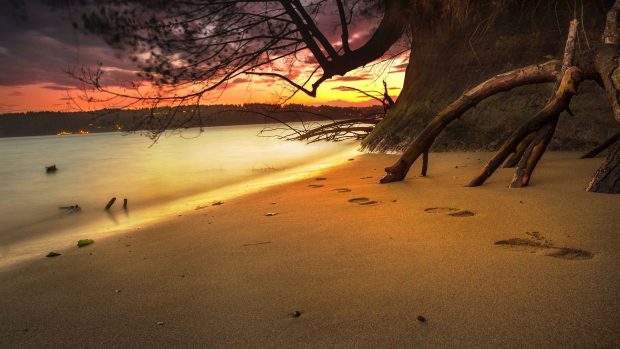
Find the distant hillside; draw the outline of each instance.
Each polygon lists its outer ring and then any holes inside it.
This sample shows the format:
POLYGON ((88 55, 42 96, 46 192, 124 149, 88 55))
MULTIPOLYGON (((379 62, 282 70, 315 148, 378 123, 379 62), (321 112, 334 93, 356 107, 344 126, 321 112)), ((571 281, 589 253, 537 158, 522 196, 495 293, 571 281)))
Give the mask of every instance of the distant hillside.
MULTIPOLYGON (((145 117, 163 115, 170 112, 171 108, 161 108, 154 111, 148 109, 132 110, 103 110, 92 112, 37 112, 0 114, 0 137, 10 137, 48 135, 53 135, 63 132, 78 133, 82 130, 89 133, 119 131, 128 131, 140 129, 140 123, 145 117)), ((382 107, 354 108, 348 108, 328 106, 316 106, 294 105, 278 106, 263 104, 248 104, 244 105, 221 105, 201 106, 199 112, 192 114, 196 111, 192 106, 177 110, 179 120, 184 120, 183 127, 202 127, 252 124, 275 123, 276 119, 284 122, 315 121, 334 119, 355 118, 382 111, 382 107), (183 117, 186 115, 195 115, 191 118, 183 117)))

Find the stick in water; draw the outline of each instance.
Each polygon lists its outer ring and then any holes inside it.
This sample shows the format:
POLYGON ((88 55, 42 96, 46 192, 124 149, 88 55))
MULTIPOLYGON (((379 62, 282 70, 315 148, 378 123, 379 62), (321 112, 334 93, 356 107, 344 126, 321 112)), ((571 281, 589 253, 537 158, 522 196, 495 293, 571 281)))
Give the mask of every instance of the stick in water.
POLYGON ((111 198, 110 200, 105 207, 105 210, 109 210, 114 203, 115 203, 116 199, 116 197, 111 198))

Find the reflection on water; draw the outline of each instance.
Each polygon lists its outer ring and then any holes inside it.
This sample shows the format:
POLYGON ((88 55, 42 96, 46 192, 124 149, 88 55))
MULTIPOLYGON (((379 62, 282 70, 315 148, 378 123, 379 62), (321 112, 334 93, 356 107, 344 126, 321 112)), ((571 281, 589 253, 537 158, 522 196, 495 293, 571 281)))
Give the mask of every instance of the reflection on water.
POLYGON ((189 209, 193 204, 203 202, 207 195, 219 200, 277 183, 308 176, 310 172, 336 161, 342 161, 354 151, 355 143, 317 143, 309 145, 256 136, 261 126, 210 127, 199 137, 186 137, 191 134, 198 135, 197 131, 184 132, 182 138, 177 135, 164 137, 153 147, 149 139, 136 135, 125 135, 114 133, 62 136, 49 136, 0 139, 0 250, 0 265, 10 257, 32 253, 48 246, 56 238, 70 239, 95 235, 152 220, 179 210, 189 209), (103 209, 112 197, 118 198, 108 211, 103 209), (57 165, 57 172, 46 173, 46 166, 57 165), (128 199, 127 210, 123 208, 123 199, 128 199), (70 208, 79 204, 79 209, 70 208))

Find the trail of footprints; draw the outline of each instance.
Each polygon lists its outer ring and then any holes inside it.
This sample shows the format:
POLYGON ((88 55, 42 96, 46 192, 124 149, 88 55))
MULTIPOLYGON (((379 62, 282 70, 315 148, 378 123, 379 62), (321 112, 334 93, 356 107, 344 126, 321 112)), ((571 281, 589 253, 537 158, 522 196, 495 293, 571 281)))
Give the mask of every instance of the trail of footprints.
MULTIPOLYGON (((372 200, 366 197, 355 197, 348 200, 349 203, 352 203, 365 206, 366 205, 372 205, 380 203, 376 200, 372 200)), ((350 188, 342 187, 340 188, 336 188, 331 190, 340 193, 348 193, 352 191, 350 188)), ((319 188, 326 187, 321 184, 317 184, 313 183, 306 186, 314 189, 319 188)), ((324 177, 318 177, 313 180, 318 181, 324 181, 328 179, 324 177)), ((373 177, 365 177, 361 179, 367 179, 373 177)))
MULTIPOLYGON (((564 247, 556 247, 551 240, 547 239, 538 232, 526 232, 527 238, 514 238, 496 241, 495 245, 510 249, 533 253, 541 253, 546 256, 571 260, 585 260, 594 258, 594 254, 588 251, 574 248, 564 247)), ((464 210, 452 207, 431 207, 424 210, 428 214, 445 214, 454 217, 470 217, 475 216, 475 213, 469 210, 464 210)), ((365 197, 355 197, 348 200, 349 203, 361 205, 373 205, 379 202, 365 197)), ((337 188, 331 190, 340 193, 347 193, 353 191, 349 188, 337 188)), ((325 186, 318 184, 311 184, 307 187, 316 188, 320 188, 325 186)), ((315 181, 323 181, 328 178, 318 177, 315 181)), ((365 177, 361 179, 367 179, 373 177, 365 177)))

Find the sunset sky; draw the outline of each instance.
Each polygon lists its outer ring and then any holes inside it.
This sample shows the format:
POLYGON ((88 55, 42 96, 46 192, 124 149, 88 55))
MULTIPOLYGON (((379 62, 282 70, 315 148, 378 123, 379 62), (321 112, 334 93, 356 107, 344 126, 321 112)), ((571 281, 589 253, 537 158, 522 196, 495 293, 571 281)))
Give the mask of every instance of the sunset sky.
MULTIPOLYGON (((57 111, 74 111, 80 108, 91 110, 114 105, 92 104, 83 102, 80 84, 66 72, 85 66, 94 66, 101 63, 110 85, 125 85, 136 80, 137 68, 119 52, 109 47, 99 37, 83 35, 71 27, 71 13, 53 11, 36 1, 28 1, 26 8, 15 8, 11 0, 0 0, 3 9, 10 9, 0 13, 0 107, 0 113, 48 110, 57 111)), ((317 99, 298 92, 289 102, 309 104, 326 104, 344 106, 361 106, 373 104, 368 98, 351 91, 343 91, 342 86, 348 86, 366 90, 382 90, 382 81, 386 79, 392 96, 399 94, 408 57, 406 53, 395 59, 356 70, 343 77, 336 77, 324 83, 318 91, 317 99)), ((202 99, 202 104, 277 103, 291 92, 282 83, 269 79, 248 76, 233 79, 224 90, 218 90, 202 99)), ((351 35, 352 41, 358 39, 362 41, 369 34, 361 29, 351 35)), ((372 29, 371 25, 362 25, 357 28, 372 29)))

